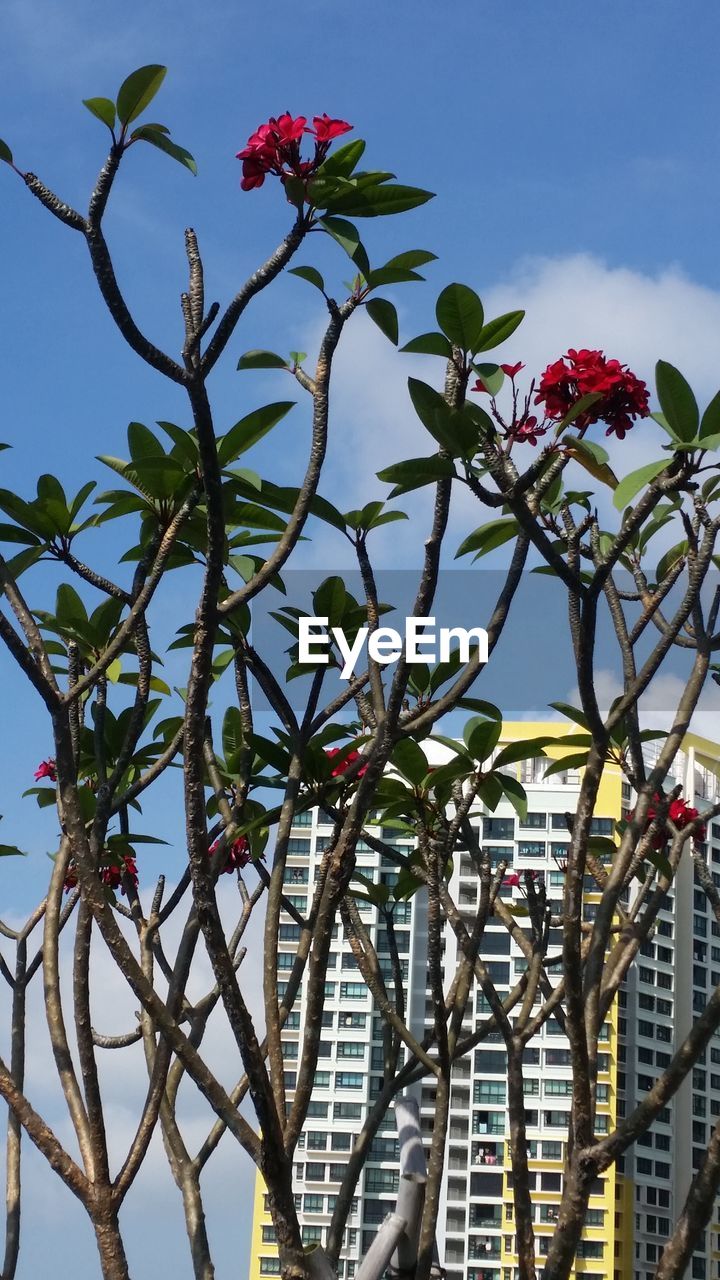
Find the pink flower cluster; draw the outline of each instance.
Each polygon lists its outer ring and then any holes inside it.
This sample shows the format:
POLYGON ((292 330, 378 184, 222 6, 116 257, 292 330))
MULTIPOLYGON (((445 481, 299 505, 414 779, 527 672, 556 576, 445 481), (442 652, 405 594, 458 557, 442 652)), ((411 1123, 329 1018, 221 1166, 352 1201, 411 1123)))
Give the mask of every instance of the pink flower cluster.
MULTIPOLYGON (((618 360, 606 358, 601 350, 569 349, 565 356, 547 366, 540 378, 533 404, 543 406, 544 415, 541 421, 530 409, 535 385, 534 381, 521 407, 515 383, 516 376, 524 367, 523 363, 501 364, 500 368, 512 384, 513 414, 511 422, 504 422, 492 397, 493 415, 506 438, 535 445, 554 423, 562 420, 585 395, 594 394, 602 397, 577 417, 576 430, 583 431, 589 426, 600 421, 607 423, 607 435, 614 434, 622 440, 632 426, 635 419, 649 416, 648 386, 618 360)), ((471 389, 476 392, 489 392, 481 377, 471 389)))
MULTIPOLYGON (((335 778, 343 776, 350 766, 360 759, 360 753, 356 750, 352 750, 344 755, 342 760, 331 770, 331 777, 335 778)), ((341 748, 326 748, 325 753, 327 757, 331 760, 340 753, 341 748)), ((356 777, 359 778, 363 776, 368 766, 365 765, 358 770, 356 777)))
POLYGON ((582 415, 584 426, 601 420, 607 423, 607 434, 615 434, 622 440, 632 426, 635 418, 650 416, 647 386, 632 371, 615 359, 607 359, 602 351, 583 349, 569 349, 566 355, 548 366, 541 377, 535 403, 544 405, 547 418, 558 421, 564 417, 579 399, 588 394, 600 394, 601 398, 582 415))
MULTIPOLYGON (((691 822, 699 817, 699 811, 681 798, 676 798, 670 802, 667 814, 668 819, 678 831, 683 829, 691 822)), ((670 838, 670 832, 664 826, 653 838, 653 847, 661 850, 670 838)), ((656 817, 660 803, 660 796, 656 793, 653 798, 653 803, 648 807, 646 826, 646 831, 656 817)), ((706 824, 702 824, 696 829, 694 838, 701 842, 706 839, 706 824)), ((635 810, 627 812, 627 821, 633 821, 635 810)))
POLYGON ((293 176, 306 181, 315 173, 325 158, 333 140, 351 130, 353 126, 344 121, 332 118, 325 114, 313 117, 312 126, 308 126, 306 116, 294 118, 287 112, 262 125, 251 135, 245 147, 236 155, 242 162, 241 188, 246 191, 261 187, 268 174, 276 175, 283 181, 293 176), (301 159, 300 143, 306 133, 315 139, 314 154, 310 160, 301 159))
MULTIPOLYGON (((249 842, 245 835, 241 835, 232 843, 227 851, 227 861, 223 869, 223 873, 230 873, 235 870, 241 869, 248 865, 252 860, 249 842)), ((219 841, 215 841, 208 850, 209 856, 213 856, 218 851, 219 841)))
MULTIPOLYGON (((126 893, 123 883, 123 876, 129 877, 136 889, 138 885, 138 873, 135 858, 130 854, 124 854, 121 859, 113 861, 99 868, 98 874, 102 884, 114 891, 120 888, 122 893, 126 893)), ((65 893, 72 891, 79 884, 76 863, 72 859, 69 863, 63 885, 65 893)))

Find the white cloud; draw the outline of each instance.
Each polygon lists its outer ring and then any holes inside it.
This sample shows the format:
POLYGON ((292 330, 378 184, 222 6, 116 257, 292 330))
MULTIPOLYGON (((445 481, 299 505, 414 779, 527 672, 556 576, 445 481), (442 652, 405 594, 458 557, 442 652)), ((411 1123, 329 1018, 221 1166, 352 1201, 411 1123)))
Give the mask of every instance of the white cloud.
MULTIPOLYGON (((702 405, 718 390, 717 351, 720 344, 720 292, 692 281, 671 265, 653 274, 609 265, 588 254, 528 260, 482 294, 487 317, 520 308, 526 311, 525 321, 508 342, 491 354, 499 360, 521 360, 527 365, 521 376, 530 378, 572 346, 598 348, 626 363, 653 388, 655 363, 659 357, 677 365, 692 384, 702 405)), ((432 452, 433 442, 414 414, 407 395, 408 374, 439 384, 443 369, 440 360, 398 355, 370 321, 358 315, 348 327, 335 360, 331 410, 331 435, 323 492, 345 510, 384 493, 374 473, 393 462, 432 452)), ((378 562, 400 566, 415 563, 429 520, 429 491, 402 498, 397 505, 413 514, 411 523, 388 526, 372 540, 378 562)), ((620 474, 632 471, 658 449, 664 438, 654 423, 640 421, 622 443, 603 435, 602 440, 620 474)), ((469 495, 457 485, 447 545, 453 552, 461 535, 488 517, 469 495)), ((352 563, 340 539, 330 535, 317 540, 311 558, 317 564, 326 563, 330 556, 352 563)), ((403 332, 409 334, 427 325, 413 324, 406 295, 400 307, 403 332)), ((603 507, 611 507, 609 490, 603 507)))
MULTIPOLYGON (((675 673, 660 673, 655 677, 639 704, 642 728, 662 729, 667 731, 673 723, 679 702, 685 688, 685 681, 675 673)), ((690 731, 716 741, 720 740, 720 689, 716 683, 709 681, 703 690, 696 711, 691 720, 690 731)), ((613 700, 622 694, 622 684, 615 673, 607 669, 598 669, 595 678, 595 686, 601 713, 606 714, 613 700)), ((574 706, 580 706, 579 690, 576 685, 567 695, 567 701, 574 706)))

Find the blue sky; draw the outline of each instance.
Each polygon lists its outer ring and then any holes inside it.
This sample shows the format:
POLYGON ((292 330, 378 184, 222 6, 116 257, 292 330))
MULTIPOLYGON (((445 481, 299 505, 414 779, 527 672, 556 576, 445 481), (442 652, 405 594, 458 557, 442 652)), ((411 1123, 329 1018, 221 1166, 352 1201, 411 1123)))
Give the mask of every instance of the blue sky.
MULTIPOLYGON (((601 345, 649 379, 657 355, 681 364, 703 399, 717 391, 717 353, 720 340, 720 265, 716 232, 720 185, 716 60, 720 12, 704 0, 609 0, 603 6, 570 0, 432 4, 422 0, 367 0, 355 6, 311 0, 304 4, 128 2, 119 9, 75 0, 5 0, 0 130, 18 161, 81 208, 104 155, 105 131, 81 106, 82 97, 113 94, 128 71, 148 61, 167 63, 170 73, 152 112, 198 160, 198 179, 149 148, 135 148, 124 166, 106 223, 123 288, 145 331, 174 353, 181 345, 178 294, 184 286, 183 228, 195 226, 205 259, 208 296, 224 303, 287 229, 287 208, 270 182, 259 192, 241 194, 236 153, 252 130, 271 114, 327 112, 351 121, 368 144, 367 162, 438 193, 435 201, 404 217, 367 225, 366 244, 375 263, 408 246, 432 249, 441 259, 428 269, 428 283, 394 291, 405 338, 432 327, 434 298, 445 283, 458 278, 478 289, 494 312, 527 305, 528 322, 503 353, 536 371, 570 345, 601 345)), ((187 420, 181 396, 129 354, 98 300, 82 240, 45 214, 8 170, 0 172, 0 221, 3 239, 1 438, 15 447, 2 455, 3 485, 26 495, 39 469, 55 472, 70 488, 91 477, 107 485, 94 454, 123 454, 127 421, 187 420)), ((368 323, 360 319, 340 358, 326 492, 343 507, 382 493, 372 475, 380 466, 427 449, 405 400, 404 379, 427 365, 398 355, 368 323)), ((248 313, 212 386, 219 430, 257 404, 289 395, 281 375, 236 375, 234 357, 251 346, 313 350, 322 320, 316 295, 301 281, 285 278, 248 313)), ((0 672, 13 727, 2 751, 4 837, 28 844, 30 860, 3 867, 5 910, 17 911, 41 885, 54 835, 47 820, 18 799, 45 747, 41 718, 0 655, 0 672)), ((22 1280, 48 1265, 48 1234, 60 1274, 97 1275, 92 1240, 80 1212, 33 1161, 22 1280)), ((181 1276, 189 1274, 177 1201, 159 1155, 143 1194, 128 1205, 128 1247, 138 1276, 161 1262, 181 1276)), ((210 1196, 219 1278, 245 1267, 248 1170, 229 1143, 210 1196)), ((284 483, 296 482, 307 437, 307 414, 300 404, 297 423, 259 449, 251 464, 284 483)), ((396 567, 416 561, 417 523, 378 541, 379 559, 396 567)), ((348 274, 340 252, 313 242, 299 260, 321 260, 335 288, 348 274)), ((326 539, 305 554, 310 563, 331 569, 343 563, 344 547, 326 539)), ((33 1078, 34 1098, 62 1121, 39 1052, 33 1078)), ((625 471, 645 457, 647 436, 634 433, 623 454, 625 471)), ((460 504, 453 530, 467 532, 478 521, 460 504)), ((168 607, 183 608, 182 588, 169 587, 168 607)), ((113 539, 98 544, 112 569, 113 539)), ((190 1120, 201 1127, 202 1113, 189 1101, 190 1120)), ((117 1124, 127 1123, 120 1086, 117 1124)))

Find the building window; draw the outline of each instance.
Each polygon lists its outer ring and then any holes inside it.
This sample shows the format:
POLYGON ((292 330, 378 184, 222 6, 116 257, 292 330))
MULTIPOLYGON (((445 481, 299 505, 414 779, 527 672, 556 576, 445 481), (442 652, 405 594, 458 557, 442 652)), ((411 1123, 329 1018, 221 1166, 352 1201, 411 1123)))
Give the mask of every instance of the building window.
POLYGON ((473 1100, 476 1103, 490 1102, 493 1103, 504 1103, 506 1100, 506 1085, 504 1081, 474 1081, 473 1100))
POLYGON ((546 841, 519 841, 517 847, 518 857, 523 858, 544 858, 546 854, 546 841))
POLYGON ((364 1057, 366 1047, 363 1041, 358 1041, 344 1042, 340 1041, 337 1045, 337 1056, 340 1058, 360 1058, 364 1057))
POLYGON ((363 1073, 342 1071, 335 1074, 335 1084, 337 1088, 358 1089, 363 1087, 364 1077, 363 1073))
POLYGON ((547 829, 547 814, 539 812, 528 812, 524 818, 520 817, 518 826, 522 829, 547 829))
POLYGON ((515 823, 513 818, 498 818, 485 816, 483 819, 483 838, 492 838, 504 840, 514 840, 515 823))
POLYGON ((366 998, 368 994, 368 990, 364 983, 360 982, 340 982, 340 999, 362 999, 366 998))

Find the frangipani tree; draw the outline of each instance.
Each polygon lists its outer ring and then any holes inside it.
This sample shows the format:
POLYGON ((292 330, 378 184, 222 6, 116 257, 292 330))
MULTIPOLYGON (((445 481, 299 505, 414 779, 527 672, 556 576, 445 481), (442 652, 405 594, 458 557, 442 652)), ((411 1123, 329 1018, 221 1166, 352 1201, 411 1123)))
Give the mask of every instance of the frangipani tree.
MULTIPOLYGON (((434 253, 410 249, 373 268, 356 222, 410 211, 430 198, 384 171, 359 171, 364 142, 335 143, 351 126, 329 117, 278 116, 259 127, 239 154, 246 193, 274 180, 288 206, 288 234, 224 307, 206 301, 199 238, 187 230, 182 350, 167 354, 142 332, 119 285, 104 228, 104 214, 128 150, 144 141, 195 172, 195 162, 161 124, 143 122, 166 71, 151 65, 129 75, 116 97, 84 103, 110 133, 111 146, 83 214, 18 165, 4 142, 0 156, 47 211, 85 240, 102 301, 136 357, 187 395, 187 425, 130 423, 127 459, 101 455, 120 485, 95 497, 93 480, 68 497, 55 476, 40 476, 35 498, 0 491, 1 539, 16 554, 0 559, 0 635, 23 693, 43 704, 54 748, 37 772, 36 801, 55 810, 60 834, 46 896, 21 929, 3 929, 16 959, 2 970, 13 992, 11 1061, 0 1063, 0 1091, 9 1107, 7 1280, 18 1264, 20 1135, 24 1130, 90 1215, 106 1280, 129 1275, 118 1216, 158 1126, 185 1211, 195 1276, 214 1275, 201 1195, 201 1175, 227 1130, 265 1178, 284 1277, 336 1265, 356 1181, 387 1107, 421 1076, 432 1077, 438 1101, 423 1193, 393 1229, 418 1280, 426 1280, 433 1264, 453 1064, 492 1031, 506 1043, 516 1228, 522 1280, 535 1276, 535 1252, 523 1099, 523 1050, 551 1015, 565 1028, 572 1056, 573 1095, 565 1189, 544 1275, 566 1278, 574 1262, 593 1179, 651 1125, 720 1023, 718 991, 643 1103, 602 1138, 594 1128, 598 1036, 608 1011, 653 922, 682 857, 690 858, 720 920, 720 900, 703 864, 701 816, 665 784, 714 663, 718 602, 702 595, 716 553, 720 399, 701 415, 679 371, 659 364, 657 421, 669 439, 661 458, 618 480, 597 437, 604 428, 619 438, 650 411, 647 387, 624 365, 593 350, 571 350, 522 390, 521 364, 493 364, 492 353, 521 325, 521 311, 486 320, 479 297, 465 284, 449 284, 436 301, 438 330, 410 340, 403 350, 443 360, 443 390, 411 377, 409 399, 432 450, 381 471, 391 501, 415 489, 432 492, 411 616, 428 617, 436 597, 454 490, 464 486, 484 511, 458 551, 479 557, 506 543, 510 554, 487 625, 488 651, 422 668, 401 657, 390 676, 376 659, 330 696, 323 665, 308 670, 299 712, 285 679, 298 676, 298 606, 291 601, 277 616, 292 636, 289 672, 272 666, 253 641, 250 605, 278 583, 315 519, 352 543, 363 585, 356 599, 336 575, 318 586, 313 607, 348 636, 378 632, 385 607, 377 592, 372 533, 403 514, 378 500, 344 513, 322 486, 328 435, 333 357, 354 314, 363 308, 392 343, 400 341, 397 311, 377 290, 419 280, 434 253), (523 574, 532 564, 551 574, 566 597, 580 702, 562 766, 583 769, 580 802, 572 821, 561 918, 553 917, 543 884, 526 875, 526 917, 502 897, 506 866, 493 866, 470 820, 474 806, 527 805, 515 765, 552 748, 549 740, 502 745, 502 711, 475 691, 492 694, 493 653, 505 628, 524 625, 512 607, 523 574), (305 1253, 295 1206, 292 1160, 314 1092, 331 937, 340 924, 386 1026, 383 1086, 355 1140, 323 1252, 305 1253), (244 456, 294 407, 286 400, 252 408, 230 427, 216 421, 208 380, 254 298, 287 268, 316 289, 326 324, 315 359, 254 349, 239 357, 239 370, 276 369, 302 390, 312 440, 292 488, 247 470, 244 456), (70 1154, 24 1093, 25 998, 29 981, 41 970, 52 1053, 79 1151, 70 1154), (122 1165, 111 1169, 97 1056, 143 1041, 148 1090, 122 1165), (432 1029, 420 1043, 408 1025, 392 917, 398 903, 418 892, 427 893, 432 1029), (161 876, 151 898, 142 895, 145 844, 166 839, 145 829, 142 807, 152 787, 182 777, 182 872, 168 894, 161 876), (139 1023, 121 1037, 97 1034, 91 1020, 92 937, 100 937, 140 1005, 139 1023), (334 829, 305 915, 287 893, 286 868, 293 818, 317 804, 334 829), (683 693, 654 768, 646 767, 639 700, 678 646, 688 662, 683 693), (158 673, 152 634, 170 570, 201 586, 176 621, 175 647, 189 652, 184 686, 174 694, 158 673), (620 766, 638 795, 635 809, 613 840, 598 849, 589 832, 606 765, 620 766), (482 959, 483 930, 492 911, 523 950, 528 966, 510 993, 499 993, 482 959), (595 639, 602 610, 612 620, 623 677, 623 693, 604 715, 595 682, 595 639), (289 266, 314 232, 329 236, 350 259, 352 279, 339 299, 314 265, 289 266), (264 1027, 252 1019, 241 964, 248 921, 262 912, 264 1027), (235 1086, 225 1088, 202 1053, 208 1021, 222 1013, 235 1043, 235 1086), (184 1134, 179 1088, 187 1076, 210 1104, 216 1121, 194 1154, 184 1134), (478 909, 469 922, 449 891, 451 860, 462 850, 474 861, 481 887, 478 909), (306 1012, 294 1090, 285 1088, 282 1033, 303 982, 306 1012), (393 892, 357 877, 355 851, 361 837, 399 873, 393 892), (436 768, 422 746, 449 712, 469 713, 463 741, 445 740, 451 758, 436 768), (298 924, 297 955, 283 995, 278 997, 278 940, 282 911, 298 924), (394 969, 388 984, 358 904, 365 898, 385 924, 394 969), (117 530, 121 577, 85 551, 99 525, 117 530), (61 932, 72 931, 73 1045, 61 988, 61 932), (370 810, 414 838, 415 852, 405 855, 367 828, 370 810), (225 872, 238 880, 238 910, 230 928, 218 907, 217 882, 225 872), (212 963, 212 985, 199 1000, 187 994, 202 947, 212 963), (273 711, 272 736, 257 731, 250 688, 254 679, 273 711), (607 529, 598 516, 594 485, 612 490, 618 515, 607 529), (477 984, 492 1012, 469 1032, 463 1026, 477 984), (443 933, 455 932, 460 960, 452 975, 441 972, 443 933), (587 874, 601 899, 594 923, 582 913, 587 874), (562 964, 550 963, 550 928, 563 927, 562 964), (54 599, 35 570, 41 561, 56 571, 54 599), (625 892, 639 873, 643 885, 629 912, 625 892), (662 532, 663 555, 649 570, 653 540, 662 532), (180 941, 166 943, 171 919, 180 941)), ((710 1209, 719 1176, 715 1136, 660 1266, 664 1275, 680 1275, 710 1209)))

